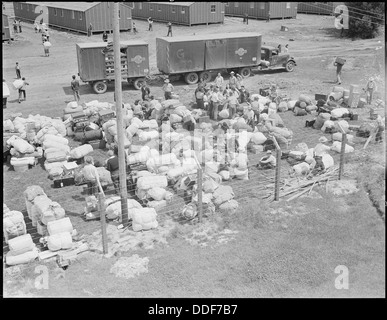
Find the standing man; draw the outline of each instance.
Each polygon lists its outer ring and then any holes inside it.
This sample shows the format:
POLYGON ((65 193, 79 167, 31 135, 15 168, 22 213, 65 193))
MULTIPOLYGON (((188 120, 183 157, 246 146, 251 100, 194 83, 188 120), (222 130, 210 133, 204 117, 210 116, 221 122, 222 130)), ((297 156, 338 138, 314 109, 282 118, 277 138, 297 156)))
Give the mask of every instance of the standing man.
POLYGON ((71 88, 73 92, 74 98, 75 101, 79 102, 80 100, 80 96, 79 89, 80 85, 78 80, 77 80, 75 75, 73 75, 72 78, 73 80, 71 82, 71 88))
POLYGON ((134 35, 135 33, 136 35, 137 31, 136 27, 135 22, 132 22, 132 27, 134 35))
POLYGON ((4 78, 3 81, 3 109, 7 107, 7 99, 10 95, 10 91, 8 86, 4 78))
POLYGON ((221 75, 221 73, 218 73, 217 77, 215 79, 215 83, 217 87, 219 87, 220 90, 223 91, 224 79, 221 75))
POLYGON ((148 23, 148 31, 153 31, 153 21, 151 17, 150 17, 147 19, 148 23))
POLYGON ((100 190, 103 193, 102 187, 100 183, 100 179, 99 174, 95 166, 94 165, 94 161, 92 157, 90 156, 85 156, 84 161, 85 161, 85 165, 82 171, 84 176, 85 181, 87 182, 88 192, 89 195, 94 195, 98 193, 98 186, 100 190))
POLYGON ((167 28, 168 26, 168 31, 167 36, 171 35, 172 38, 172 26, 171 22, 168 22, 167 28))
MULTIPOLYGON (((114 189, 117 194, 120 194, 120 186, 119 167, 118 148, 118 146, 114 146, 114 156, 107 160, 107 162, 106 169, 110 172, 112 181, 113 181, 114 189)), ((126 161, 126 156, 125 159, 126 161)))
POLYGON ((22 33, 22 29, 21 20, 19 19, 18 21, 19 33, 22 33))
POLYGON ((91 23, 90 22, 87 32, 88 37, 90 37, 92 35, 92 31, 93 27, 91 23))
POLYGON ((249 18, 248 13, 245 13, 244 18, 247 25, 248 25, 248 20, 249 18))
POLYGON ((230 74, 229 83, 230 89, 235 89, 237 84, 237 79, 234 74, 235 74, 234 71, 231 71, 230 74))
POLYGON ((367 95, 367 104, 370 105, 372 101, 374 91, 378 90, 377 89, 377 87, 373 77, 370 77, 368 82, 367 83, 365 90, 367 95))
POLYGON ((30 84, 24 80, 26 79, 23 76, 22 81, 23 79, 23 85, 19 88, 18 93, 19 91, 19 99, 18 101, 20 104, 22 95, 24 96, 24 102, 26 99, 26 92, 25 88, 27 87, 25 86, 30 84))
POLYGON ((210 108, 210 118, 216 121, 217 121, 218 115, 218 110, 220 102, 218 92, 218 88, 216 87, 214 87, 212 95, 210 100, 211 102, 212 108, 210 108))
POLYGON ((172 93, 174 89, 173 85, 171 84, 169 79, 166 79, 162 89, 163 89, 164 93, 165 100, 172 99, 172 93))
POLYGON ((343 66, 344 65, 335 61, 334 64, 335 67, 336 65, 336 72, 337 82, 340 86, 341 82, 341 71, 343 66))
POLYGON ((270 22, 270 11, 268 11, 267 19, 266 22, 270 22))
POLYGON ((142 96, 142 100, 145 101, 149 101, 150 89, 147 85, 147 84, 148 83, 144 82, 141 88, 142 96))
POLYGON ((16 62, 16 66, 15 67, 17 79, 20 79, 21 78, 21 74, 20 67, 18 63, 19 62, 16 62))
POLYGON ((103 41, 106 42, 108 41, 108 33, 107 35, 106 31, 104 31, 102 37, 103 41))
POLYGON ((18 33, 18 26, 17 21, 18 20, 14 19, 13 24, 13 28, 15 33, 18 33))

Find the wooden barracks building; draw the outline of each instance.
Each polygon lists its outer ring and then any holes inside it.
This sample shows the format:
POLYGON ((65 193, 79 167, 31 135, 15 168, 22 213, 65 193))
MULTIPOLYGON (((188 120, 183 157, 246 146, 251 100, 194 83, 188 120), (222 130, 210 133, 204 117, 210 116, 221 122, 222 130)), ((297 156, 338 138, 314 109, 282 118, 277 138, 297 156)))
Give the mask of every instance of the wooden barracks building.
MULTIPOLYGON (((113 30, 113 6, 108 2, 13 2, 15 17, 22 20, 33 22, 42 13, 37 6, 44 6, 48 8, 48 25, 51 27, 74 31, 83 33, 87 33, 87 30, 91 22, 93 28, 93 32, 100 32, 113 30)), ((120 30, 130 30, 132 27, 132 19, 130 7, 120 3, 120 30)))
POLYGON ((144 19, 148 19, 150 16, 154 21, 163 22, 170 22, 173 24, 188 25, 188 26, 200 24, 224 23, 225 5, 221 2, 131 2, 133 6, 132 12, 133 18, 144 19))
POLYGON ((234 16, 243 17, 247 12, 249 18, 256 19, 267 19, 269 11, 270 13, 270 19, 296 18, 297 14, 297 8, 298 2, 225 2, 225 16, 234 16))

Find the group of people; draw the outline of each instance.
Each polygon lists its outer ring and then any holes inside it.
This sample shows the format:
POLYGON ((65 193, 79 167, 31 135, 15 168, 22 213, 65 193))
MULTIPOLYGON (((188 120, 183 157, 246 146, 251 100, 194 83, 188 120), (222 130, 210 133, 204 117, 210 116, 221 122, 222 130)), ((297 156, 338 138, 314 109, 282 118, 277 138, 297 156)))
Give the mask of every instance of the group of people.
POLYGON ((250 94, 243 84, 243 77, 231 70, 229 81, 226 85, 224 79, 219 72, 213 84, 208 87, 206 83, 202 80, 200 81, 196 90, 195 91, 195 96, 197 107, 207 111, 211 120, 217 121, 220 112, 225 109, 228 110, 229 115, 229 119, 233 119, 237 114, 242 112, 248 123, 252 123, 254 119, 254 115, 253 106, 250 102, 250 94), (248 106, 246 112, 243 113, 243 108, 239 108, 239 106, 246 102, 248 106))

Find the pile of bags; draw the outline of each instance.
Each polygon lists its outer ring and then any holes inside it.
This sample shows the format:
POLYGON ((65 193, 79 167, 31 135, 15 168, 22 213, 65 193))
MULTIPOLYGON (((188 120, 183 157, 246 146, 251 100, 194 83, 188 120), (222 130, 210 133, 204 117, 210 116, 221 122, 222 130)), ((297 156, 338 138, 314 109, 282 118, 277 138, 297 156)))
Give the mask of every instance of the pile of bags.
POLYGON ((12 156, 10 164, 17 170, 19 166, 20 167, 24 167, 28 168, 28 165, 34 165, 37 158, 42 156, 43 152, 41 148, 38 150, 32 145, 25 140, 18 136, 13 135, 6 141, 6 145, 10 148, 10 152, 12 156))
POLYGON ((293 107, 288 108, 293 110, 295 116, 303 116, 308 114, 306 113, 310 113, 317 110, 317 106, 315 105, 314 104, 311 98, 304 94, 301 94, 298 99, 295 103, 291 102, 291 104, 289 101, 289 105, 293 107))
POLYGON ((38 250, 32 240, 32 236, 28 233, 23 235, 13 238, 8 241, 8 245, 10 250, 6 255, 6 259, 5 260, 7 265, 16 265, 20 264, 27 263, 34 260, 38 257, 38 250))
POLYGON ((58 220, 65 216, 65 211, 60 204, 49 199, 41 187, 37 186, 29 186, 24 192, 24 196, 26 204, 27 212, 29 217, 32 221, 32 225, 36 227, 38 223, 45 225, 50 221, 58 220))
POLYGON ((73 247, 73 242, 72 235, 74 234, 74 230, 71 222, 69 218, 65 217, 57 220, 48 221, 47 226, 48 236, 44 237, 44 241, 49 250, 54 252, 56 251, 70 249, 73 247))
POLYGON ((18 236, 23 235, 27 233, 26 229, 26 225, 24 219, 24 217, 22 213, 18 211, 12 211, 5 205, 7 204, 3 204, 3 233, 5 240, 7 244, 10 238, 11 239, 18 236))
POLYGON ((140 200, 146 200, 147 206, 155 209, 156 210, 163 208, 167 205, 167 200, 170 201, 173 195, 168 191, 166 189, 168 185, 167 175, 161 175, 151 174, 149 175, 141 176, 137 178, 136 183, 136 194, 140 200))

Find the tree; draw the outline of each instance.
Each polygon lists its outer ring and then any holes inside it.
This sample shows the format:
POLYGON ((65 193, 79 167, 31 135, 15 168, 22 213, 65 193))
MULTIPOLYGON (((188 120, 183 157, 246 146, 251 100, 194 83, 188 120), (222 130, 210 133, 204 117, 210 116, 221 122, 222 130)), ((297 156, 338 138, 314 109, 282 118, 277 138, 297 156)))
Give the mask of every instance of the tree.
POLYGON ((347 34, 348 37, 355 38, 367 39, 376 37, 379 33, 380 29, 385 23, 385 2, 345 2, 344 4, 348 7, 349 21, 349 28, 347 34))

